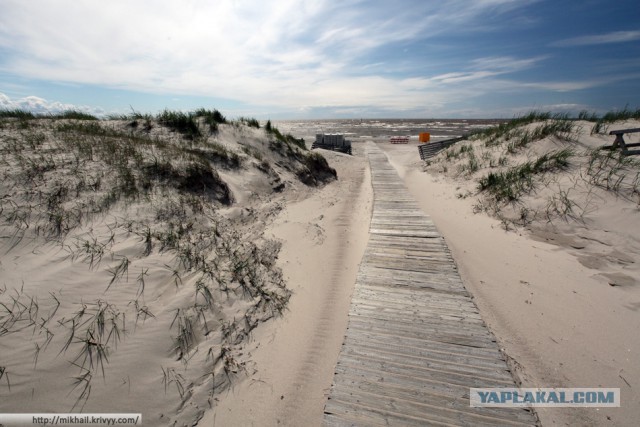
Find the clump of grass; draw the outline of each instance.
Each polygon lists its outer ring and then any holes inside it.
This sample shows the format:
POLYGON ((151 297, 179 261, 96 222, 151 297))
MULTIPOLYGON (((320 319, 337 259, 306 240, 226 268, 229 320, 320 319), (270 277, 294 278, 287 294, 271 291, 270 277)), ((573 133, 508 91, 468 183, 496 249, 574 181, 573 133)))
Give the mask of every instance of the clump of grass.
POLYGON ((558 217, 565 219, 571 218, 575 220, 579 219, 583 213, 577 212, 580 207, 576 202, 569 197, 570 190, 568 188, 567 190, 560 188, 557 193, 550 196, 547 200, 547 204, 545 210, 546 217, 548 222, 552 222, 553 218, 558 217))
POLYGON ((223 181, 215 170, 208 163, 200 162, 191 162, 186 167, 184 173, 178 176, 178 182, 173 183, 177 188, 194 193, 199 194, 206 195, 226 205, 230 205, 234 200, 233 195, 228 185, 223 181))
POLYGON ((185 149, 188 153, 196 155, 199 158, 205 161, 209 161, 222 166, 234 169, 240 167, 242 160, 238 154, 219 143, 213 142, 208 142, 202 145, 202 148, 185 149))
POLYGON ((51 115, 52 118, 59 119, 64 119, 85 120, 99 120, 96 116, 88 113, 76 110, 68 110, 61 113, 51 115))
POLYGON ((209 126, 211 133, 216 133, 218 130, 218 125, 227 123, 226 119, 222 113, 216 109, 212 110, 208 110, 203 108, 200 108, 193 113, 193 117, 204 118, 204 123, 209 126))
POLYGON ((303 138, 296 138, 290 134, 282 134, 279 129, 271 124, 270 120, 268 120, 265 126, 265 130, 268 134, 273 136, 277 142, 275 144, 271 144, 271 148, 277 151, 282 151, 282 149, 286 147, 291 152, 291 145, 297 146, 299 149, 307 150, 305 142, 303 138))
POLYGON ((6 109, 4 110, 0 110, 0 118, 16 118, 22 120, 30 120, 40 118, 63 119, 86 120, 98 120, 98 118, 91 114, 77 110, 67 110, 60 113, 53 113, 37 115, 30 111, 19 109, 6 109))
POLYGON ((171 111, 166 109, 155 118, 161 124, 171 129, 180 133, 190 139, 195 139, 202 135, 195 120, 195 115, 178 111, 171 111))
POLYGON ((166 395, 167 389, 171 384, 175 384, 176 388, 181 399, 184 399, 185 392, 185 388, 184 384, 186 380, 182 374, 176 373, 174 368, 167 368, 165 371, 164 367, 161 367, 163 373, 163 377, 162 382, 164 386, 166 395))
POLYGON ((510 202, 517 201, 522 195, 531 191, 535 187, 534 176, 553 170, 565 168, 569 166, 569 160, 574 154, 572 150, 565 149, 557 151, 546 153, 534 161, 526 162, 508 169, 502 172, 491 172, 478 180, 479 190, 488 192, 499 202, 505 201, 510 202))
POLYGON ((176 314, 170 326, 172 329, 175 323, 178 330, 176 337, 174 339, 174 346, 173 350, 177 355, 178 359, 184 358, 191 350, 196 342, 196 322, 190 314, 181 309, 177 309, 176 314))
POLYGON ((536 122, 545 121, 550 119, 553 117, 551 113, 547 112, 533 111, 525 115, 518 116, 497 126, 487 128, 473 133, 473 137, 476 139, 498 139, 503 137, 515 129, 536 122))
POLYGON ((319 185, 326 182, 337 179, 337 171, 329 166, 326 158, 317 152, 310 152, 305 155, 304 160, 304 166, 298 170, 297 175, 300 180, 307 185, 319 185))
POLYGON ((79 134, 95 136, 106 136, 115 137, 124 136, 108 128, 101 126, 99 122, 91 122, 87 123, 81 122, 71 122, 69 123, 64 123, 60 124, 55 128, 57 132, 73 134, 79 134))
POLYGON ((29 120, 37 118, 32 112, 26 110, 18 109, 2 109, 0 112, 0 118, 14 118, 22 120, 29 120))
POLYGON ((493 138, 488 139, 485 143, 486 146, 491 146, 499 144, 504 141, 508 141, 507 152, 514 153, 520 149, 536 141, 552 136, 562 140, 569 141, 573 138, 574 127, 574 123, 566 118, 558 118, 557 115, 554 119, 548 120, 541 124, 530 130, 523 127, 517 127, 509 130, 493 138))
POLYGON ((255 129, 260 129, 260 125, 258 120, 254 118, 240 117, 239 116, 238 121, 238 122, 242 123, 250 127, 257 128, 255 129))
POLYGON ((621 110, 611 111, 606 113, 601 117, 595 116, 596 120, 591 120, 596 122, 593 127, 591 132, 592 134, 603 133, 607 132, 607 125, 613 123, 617 121, 636 119, 636 120, 640 119, 640 108, 635 110, 631 110, 626 107, 621 110))
POLYGON ((464 173, 472 174, 479 170, 480 165, 477 158, 473 152, 472 150, 470 153, 469 151, 468 159, 467 163, 460 165, 459 172, 464 173))
POLYGON ((577 119, 580 120, 596 122, 600 117, 594 112, 590 112, 586 110, 583 110, 578 114, 577 119))
POLYGON ((640 161, 631 157, 623 156, 612 151, 606 151, 595 149, 590 152, 586 166, 586 175, 590 183, 614 193, 628 197, 635 195, 640 196, 640 161))

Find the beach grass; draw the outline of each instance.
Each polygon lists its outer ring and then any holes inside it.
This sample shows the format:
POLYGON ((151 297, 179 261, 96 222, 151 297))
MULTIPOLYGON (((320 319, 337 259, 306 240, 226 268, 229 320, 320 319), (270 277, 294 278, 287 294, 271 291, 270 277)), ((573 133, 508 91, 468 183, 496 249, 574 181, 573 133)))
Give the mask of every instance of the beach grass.
POLYGON ((192 139, 202 136, 202 134, 200 130, 193 114, 181 112, 182 111, 173 111, 166 109, 157 115, 156 120, 162 125, 172 130, 179 132, 187 138, 192 139))
MULTIPOLYGON (((69 114, 63 121, 14 111, 5 112, 0 140, 0 162, 4 172, 4 184, 15 190, 0 199, 0 223, 12 231, 12 246, 25 239, 60 247, 70 261, 86 264, 87 276, 94 280, 88 289, 99 288, 99 298, 51 295, 47 300, 31 297, 26 292, 0 293, 0 335, 19 333, 26 322, 30 328, 30 338, 43 336, 46 339, 34 341, 33 366, 40 368, 52 339, 60 345, 58 357, 70 357, 69 363, 75 368, 70 395, 74 400, 72 409, 81 409, 92 398, 92 384, 96 377, 108 377, 111 357, 118 350, 118 343, 134 334, 144 322, 166 315, 156 312, 146 297, 156 282, 170 283, 172 290, 189 296, 176 302, 176 312, 167 337, 171 343, 166 346, 186 365, 204 338, 221 343, 213 360, 210 372, 225 372, 214 379, 217 388, 228 383, 239 368, 233 352, 258 324, 284 311, 291 295, 275 262, 280 245, 260 235, 258 237, 244 228, 252 218, 243 218, 240 224, 228 219, 220 211, 234 204, 235 198, 225 174, 243 174, 243 170, 253 166, 267 175, 257 174, 271 184, 297 179, 317 185, 335 177, 322 154, 303 151, 294 137, 274 131, 267 135, 250 129, 260 129, 256 119, 243 119, 230 124, 217 110, 198 110, 190 114, 166 110, 156 117, 134 114, 104 120, 69 114), (224 138, 263 135, 250 146, 243 141, 220 139, 220 135, 200 131, 215 122, 217 126, 228 126, 224 138), (242 320, 224 318, 228 301, 239 301, 245 310, 239 315, 242 320), (160 274, 149 260, 160 256, 166 269, 160 274), (136 241, 127 252, 118 246, 123 240, 136 241), (274 140, 282 145, 281 151, 276 154, 268 148, 274 140), (54 323, 64 331, 54 340, 54 323), (122 300, 117 305, 111 302, 114 295, 122 300), (149 124, 132 126, 133 121, 143 121, 149 124), (224 330, 215 326, 219 321, 224 321, 224 330), (20 124, 23 119, 30 123, 27 127, 20 124)), ((172 367, 164 369, 165 382, 176 385, 183 393, 181 398, 191 399, 186 390, 195 378, 181 373, 181 378, 172 367)), ((0 379, 8 384, 10 371, 0 370, 0 379)))
POLYGON ((550 171, 567 168, 569 165, 569 160, 575 153, 570 149, 565 149, 546 153, 534 160, 525 162, 501 172, 491 172, 487 175, 478 179, 478 189, 482 192, 487 192, 493 196, 497 202, 513 202, 519 200, 522 195, 532 191, 535 187, 535 177, 550 171))

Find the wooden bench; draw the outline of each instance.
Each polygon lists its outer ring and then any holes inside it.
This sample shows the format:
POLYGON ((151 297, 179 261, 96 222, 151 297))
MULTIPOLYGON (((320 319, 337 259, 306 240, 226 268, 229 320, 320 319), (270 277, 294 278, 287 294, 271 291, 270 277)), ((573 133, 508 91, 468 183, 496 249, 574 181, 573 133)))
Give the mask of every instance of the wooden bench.
POLYGON ((629 133, 633 133, 640 132, 640 128, 634 128, 632 129, 628 129, 614 130, 609 132, 609 135, 615 135, 616 137, 613 144, 609 146, 602 147, 602 149, 613 150, 619 146, 623 155, 640 155, 640 150, 628 150, 628 147, 636 147, 640 146, 640 143, 633 143, 629 144, 624 141, 623 135, 629 133))

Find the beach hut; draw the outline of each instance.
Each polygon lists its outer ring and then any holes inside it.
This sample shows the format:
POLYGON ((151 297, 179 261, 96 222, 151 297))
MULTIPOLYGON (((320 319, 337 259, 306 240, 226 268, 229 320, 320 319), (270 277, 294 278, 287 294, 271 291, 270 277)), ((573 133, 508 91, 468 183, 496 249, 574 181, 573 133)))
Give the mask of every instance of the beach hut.
POLYGON ((326 134, 320 133, 322 134, 316 134, 316 138, 314 143, 312 145, 312 149, 319 148, 342 152, 345 153, 352 154, 351 146, 351 142, 345 139, 343 134, 326 134))

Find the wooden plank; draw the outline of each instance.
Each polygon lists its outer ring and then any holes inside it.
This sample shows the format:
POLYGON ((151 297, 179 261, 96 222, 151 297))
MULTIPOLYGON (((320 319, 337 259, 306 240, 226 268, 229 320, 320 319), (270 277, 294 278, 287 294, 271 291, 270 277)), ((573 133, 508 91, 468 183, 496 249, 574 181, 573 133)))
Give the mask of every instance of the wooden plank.
POLYGON ((503 425, 519 426, 528 425, 524 421, 513 416, 513 409, 510 413, 503 410, 501 418, 495 417, 496 412, 478 411, 473 408, 469 410, 461 410, 459 402, 465 399, 464 395, 457 398, 441 398, 433 402, 426 400, 422 402, 390 393, 388 389, 381 389, 382 393, 373 393, 368 389, 362 387, 344 387, 332 397, 337 401, 355 401, 360 405, 385 411, 389 413, 407 415, 422 419, 427 422, 431 420, 450 423, 453 421, 465 425, 479 426, 484 425, 488 426, 503 425))
POLYGON ((521 424, 517 421, 526 421, 529 417, 528 411, 499 408, 473 408, 468 405, 468 390, 458 389, 455 393, 442 394, 436 389, 417 387, 408 387, 403 383, 386 383, 384 389, 378 386, 376 379, 367 379, 363 381, 359 378, 345 376, 340 378, 345 391, 353 393, 366 393, 384 398, 402 400, 420 405, 427 403, 437 409, 441 407, 467 414, 470 418, 474 418, 478 421, 488 421, 487 418, 494 418, 493 422, 497 424, 510 423, 516 415, 516 425, 521 424))
POLYGON ((423 213, 381 151, 376 148, 368 151, 374 197, 368 244, 357 275, 345 338, 335 371, 334 380, 325 409, 324 424, 329 426, 376 425, 536 425, 536 418, 532 413, 521 409, 471 408, 469 402, 469 387, 511 387, 515 384, 504 358, 460 278, 456 265, 444 240, 429 217, 423 213))
POLYGON ((464 363, 491 366, 499 366, 503 367, 504 360, 499 352, 490 352, 480 353, 477 349, 466 346, 458 346, 432 341, 427 344, 422 342, 417 345, 409 345, 405 342, 398 343, 392 339, 387 339, 378 335, 362 335, 358 337, 346 336, 345 345, 352 344, 357 347, 375 349, 383 348, 381 351, 392 353, 400 353, 441 360, 449 360, 455 363, 464 363))
POLYGON ((640 132, 640 128, 631 128, 629 129, 613 130, 608 133, 611 135, 617 135, 621 134, 630 133, 640 132))

